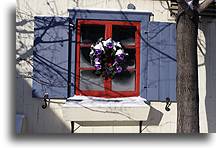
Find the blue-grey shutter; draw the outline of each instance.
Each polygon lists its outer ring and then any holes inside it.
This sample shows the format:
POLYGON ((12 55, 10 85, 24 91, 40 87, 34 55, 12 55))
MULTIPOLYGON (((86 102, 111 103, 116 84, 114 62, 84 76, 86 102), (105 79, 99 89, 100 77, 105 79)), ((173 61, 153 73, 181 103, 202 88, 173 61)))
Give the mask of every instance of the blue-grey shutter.
POLYGON ((33 60, 33 78, 32 95, 33 97, 42 98, 47 92, 50 98, 67 98, 68 68, 68 43, 69 23, 68 18, 64 17, 35 17, 34 24, 34 37, 33 60))
POLYGON ((157 100, 164 101, 168 96, 172 101, 176 100, 176 28, 174 23, 156 22, 150 22, 148 28, 148 64, 147 85, 147 99, 152 100, 157 100))

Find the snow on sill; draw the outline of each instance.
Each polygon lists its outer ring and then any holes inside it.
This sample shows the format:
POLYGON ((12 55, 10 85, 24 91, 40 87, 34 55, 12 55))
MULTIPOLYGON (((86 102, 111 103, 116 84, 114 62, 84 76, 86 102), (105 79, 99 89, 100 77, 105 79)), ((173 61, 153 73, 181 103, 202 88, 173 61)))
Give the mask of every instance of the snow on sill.
POLYGON ((64 107, 99 107, 142 107, 147 106, 149 105, 149 101, 144 98, 140 97, 141 96, 134 97, 116 98, 107 98, 99 97, 87 96, 83 96, 75 95, 75 96, 68 98, 66 103, 65 103, 64 107))

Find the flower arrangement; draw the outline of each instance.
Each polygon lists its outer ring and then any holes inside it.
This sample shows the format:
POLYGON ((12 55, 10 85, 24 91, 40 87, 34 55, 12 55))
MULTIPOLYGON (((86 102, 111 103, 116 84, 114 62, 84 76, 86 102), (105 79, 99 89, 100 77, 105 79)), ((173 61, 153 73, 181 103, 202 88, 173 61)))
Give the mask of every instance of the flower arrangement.
POLYGON ((127 70, 127 66, 128 66, 126 61, 128 57, 128 54, 124 52, 124 50, 121 45, 120 42, 116 42, 114 41, 110 38, 106 40, 103 40, 103 38, 100 38, 96 43, 91 45, 91 50, 89 56, 90 56, 91 64, 92 65, 95 67, 95 74, 101 76, 103 76, 105 79, 110 78, 115 78, 113 77, 117 74, 123 73, 122 72, 127 70))

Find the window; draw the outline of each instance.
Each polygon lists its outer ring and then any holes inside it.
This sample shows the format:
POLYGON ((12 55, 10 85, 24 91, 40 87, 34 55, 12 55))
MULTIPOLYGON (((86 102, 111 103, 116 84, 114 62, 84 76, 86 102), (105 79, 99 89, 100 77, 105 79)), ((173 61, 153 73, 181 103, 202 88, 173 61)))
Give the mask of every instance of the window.
POLYGON ((163 100, 167 97, 174 101, 176 97, 176 28, 174 23, 160 22, 149 21, 151 13, 132 11, 124 13, 115 11, 85 10, 73 9, 69 11, 69 18, 65 17, 35 16, 34 34, 33 63, 34 67, 33 70, 32 93, 33 97, 40 98, 44 98, 44 94, 48 93, 50 98, 68 98, 74 96, 74 94, 79 95, 106 97, 118 97, 139 96, 152 100, 163 100), (123 45, 125 50, 130 56, 127 61, 128 71, 115 76, 115 78, 106 80, 94 74, 94 66, 91 67, 89 55, 90 50, 89 48, 91 44, 96 42, 100 37, 104 37, 105 40, 110 37, 116 41, 120 41, 123 45), (76 24, 76 29, 69 28, 70 24, 76 24), (70 41, 77 41, 75 42, 68 42, 70 41), (142 25, 142 31, 140 29, 142 25))
POLYGON ((76 57, 76 86, 75 93, 78 95, 82 95, 102 97, 115 97, 138 96, 139 94, 139 85, 140 77, 139 79, 140 71, 140 34, 139 36, 140 28, 140 22, 109 21, 88 20, 78 20, 77 25, 77 34, 76 57), (95 68, 91 65, 89 56, 91 43, 92 44, 102 37, 105 39, 111 38, 115 41, 120 41, 126 53, 128 53, 129 57, 127 61, 128 65, 127 71, 116 75, 113 79, 109 78, 105 80, 105 79, 94 74, 95 68))

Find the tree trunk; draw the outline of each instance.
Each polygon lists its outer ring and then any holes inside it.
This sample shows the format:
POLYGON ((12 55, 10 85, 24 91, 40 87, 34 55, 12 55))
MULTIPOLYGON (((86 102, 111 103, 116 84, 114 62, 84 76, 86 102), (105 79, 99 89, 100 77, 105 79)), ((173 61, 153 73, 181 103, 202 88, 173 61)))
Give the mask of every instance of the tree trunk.
MULTIPOLYGON (((176 82, 177 88, 176 92, 177 104, 177 133, 199 133, 199 105, 198 84, 198 76, 197 53, 197 46, 198 24, 198 13, 193 12, 193 18, 184 11, 179 17, 177 23, 177 84, 176 82)), ((179 12, 181 12, 182 8, 179 8, 179 12)))

